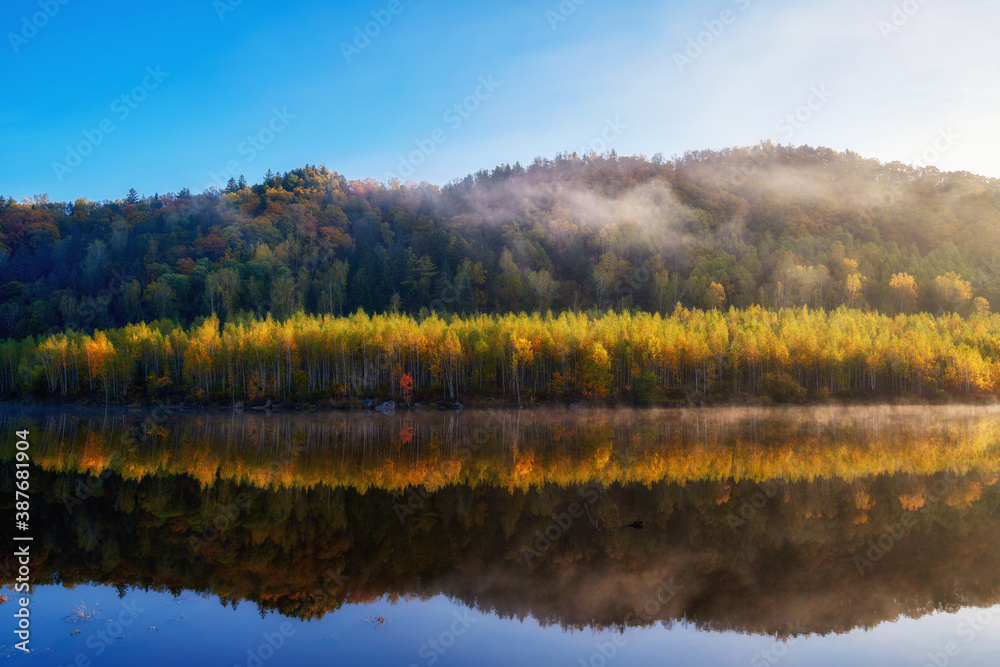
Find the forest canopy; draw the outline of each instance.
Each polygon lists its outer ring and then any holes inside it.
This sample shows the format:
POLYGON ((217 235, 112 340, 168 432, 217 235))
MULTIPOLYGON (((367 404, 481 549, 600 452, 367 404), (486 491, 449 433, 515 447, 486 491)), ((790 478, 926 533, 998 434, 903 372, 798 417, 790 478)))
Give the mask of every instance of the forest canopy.
POLYGON ((214 312, 223 323, 270 315, 280 322, 295 314, 405 313, 413 315, 605 310, 671 313, 678 303, 687 308, 805 307, 831 310, 841 306, 887 314, 984 314, 1000 297, 1000 182, 965 172, 950 173, 863 158, 851 152, 762 144, 757 147, 691 152, 675 159, 569 154, 481 171, 440 187, 426 183, 350 181, 320 165, 267 175, 258 185, 234 179, 221 191, 141 196, 133 190, 116 201, 55 203, 42 196, 20 202, 0 196, 0 337, 19 339, 66 330, 84 333, 163 319, 188 328, 214 312))

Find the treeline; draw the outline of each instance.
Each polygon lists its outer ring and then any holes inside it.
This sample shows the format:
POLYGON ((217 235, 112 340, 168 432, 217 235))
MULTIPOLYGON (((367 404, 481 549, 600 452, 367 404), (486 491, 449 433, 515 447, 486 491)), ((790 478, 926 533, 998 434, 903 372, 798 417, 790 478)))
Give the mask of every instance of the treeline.
POLYGON ((281 321, 294 313, 342 315, 354 312, 453 313, 635 310, 668 313, 678 301, 686 307, 850 307, 887 313, 972 313, 1000 300, 1000 187, 995 179, 880 162, 822 148, 766 145, 690 153, 675 159, 570 154, 480 172, 445 186, 351 181, 325 168, 310 166, 267 176, 257 185, 234 179, 221 191, 141 196, 134 191, 116 201, 55 203, 42 196, 20 202, 0 196, 0 337, 20 338, 63 330, 90 332, 167 318, 186 326, 215 312, 223 322, 270 314, 281 321))
POLYGON ((675 403, 701 397, 767 396, 783 403, 847 395, 868 397, 907 394, 936 397, 944 393, 995 392, 1000 374, 1000 315, 887 315, 843 308, 832 311, 797 309, 690 310, 678 305, 671 315, 610 311, 598 317, 575 313, 428 317, 421 320, 405 315, 310 316, 298 313, 279 323, 271 317, 221 323, 214 315, 187 329, 165 320, 91 333, 69 332, 0 343, 0 394, 10 397, 134 401, 179 397, 199 402, 368 398, 390 397, 402 402, 440 397, 501 397, 521 403, 589 398, 597 401, 675 403))

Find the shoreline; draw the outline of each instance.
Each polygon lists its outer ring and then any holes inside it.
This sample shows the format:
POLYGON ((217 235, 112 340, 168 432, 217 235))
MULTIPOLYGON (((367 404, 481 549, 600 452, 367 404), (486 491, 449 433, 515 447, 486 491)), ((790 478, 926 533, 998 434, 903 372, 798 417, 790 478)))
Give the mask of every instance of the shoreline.
POLYGON ((272 402, 269 407, 266 401, 244 406, 227 405, 222 403, 190 403, 186 401, 173 402, 169 399, 157 402, 105 403, 78 401, 0 400, 0 411, 11 409, 47 409, 71 412, 127 411, 152 412, 158 409, 187 414, 326 414, 379 415, 390 416, 394 414, 477 413, 497 411, 564 411, 568 412, 629 411, 650 411, 719 410, 739 408, 773 409, 923 407, 995 407, 1000 405, 1000 397, 992 395, 938 397, 892 396, 877 398, 836 397, 823 400, 797 403, 777 402, 765 397, 745 398, 728 398, 637 404, 629 402, 573 401, 535 401, 519 405, 514 399, 452 399, 427 403, 415 401, 409 406, 396 401, 391 411, 383 412, 376 407, 393 398, 371 399, 373 405, 367 408, 360 399, 327 400, 316 402, 272 402))

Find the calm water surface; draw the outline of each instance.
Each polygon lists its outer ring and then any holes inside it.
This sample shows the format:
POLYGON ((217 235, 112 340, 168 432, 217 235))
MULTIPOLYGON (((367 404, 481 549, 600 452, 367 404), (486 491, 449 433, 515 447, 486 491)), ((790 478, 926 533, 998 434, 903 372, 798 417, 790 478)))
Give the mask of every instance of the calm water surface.
MULTIPOLYGON (((16 652, 12 630, 0 639, 0 656, 31 665, 533 665, 968 665, 995 664, 1000 654, 1000 412, 993 408, 857 408, 474 412, 379 415, 227 413, 53 410, 3 405, 0 483, 4 516, 13 517, 13 432, 28 428, 31 442, 32 653, 16 652)), ((8 536, 0 560, 0 583, 9 596, 16 569, 8 536)), ((1 605, 10 631, 16 601, 1 605)))

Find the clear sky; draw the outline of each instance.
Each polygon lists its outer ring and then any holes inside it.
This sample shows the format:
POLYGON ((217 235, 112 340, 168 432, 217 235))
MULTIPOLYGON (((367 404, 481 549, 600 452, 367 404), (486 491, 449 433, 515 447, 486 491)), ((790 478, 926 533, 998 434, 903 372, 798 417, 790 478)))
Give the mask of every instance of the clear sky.
POLYGON ((754 144, 764 140, 853 150, 865 156, 1000 176, 1000 39, 996 39, 1000 0, 846 0, 820 3, 752 0, 697 2, 578 0, 488 3, 409 0, 342 2, 243 0, 177 0, 148 3, 70 0, 7 0, 1 10, 0 193, 19 198, 47 192, 53 200, 120 198, 131 186, 148 195, 189 188, 196 193, 234 173, 257 183, 268 169, 283 171, 307 164, 322 164, 351 178, 405 179, 442 184, 480 168, 591 148, 669 157, 690 150, 754 144))

